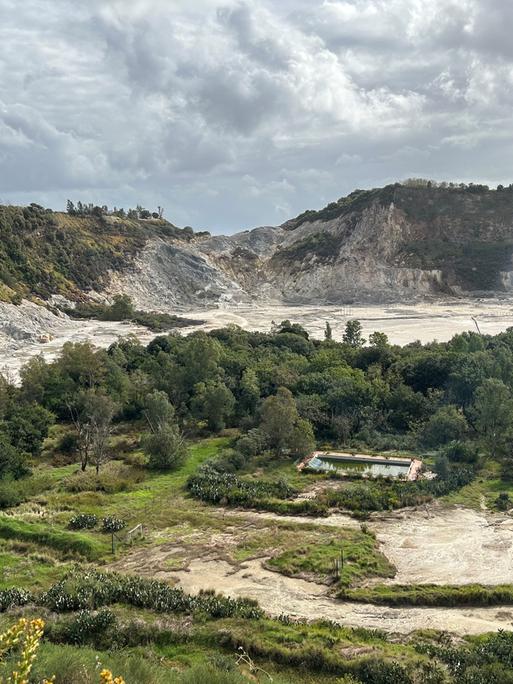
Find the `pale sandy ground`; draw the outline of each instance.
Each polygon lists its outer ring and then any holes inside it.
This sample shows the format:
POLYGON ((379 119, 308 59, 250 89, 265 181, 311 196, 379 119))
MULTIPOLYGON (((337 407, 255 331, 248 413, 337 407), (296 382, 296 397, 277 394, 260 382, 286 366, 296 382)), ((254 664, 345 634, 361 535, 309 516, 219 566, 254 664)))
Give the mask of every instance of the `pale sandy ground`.
MULTIPOLYGON (((485 334, 495 334, 513 326, 513 300, 479 300, 471 302, 467 300, 433 304, 408 304, 381 306, 285 306, 281 305, 257 306, 242 305, 208 310, 169 310, 174 313, 204 322, 181 331, 185 334, 199 329, 210 330, 232 324, 238 325, 245 329, 267 331, 271 329, 272 323, 288 319, 304 326, 314 338, 323 338, 326 320, 331 323, 335 339, 341 339, 345 324, 350 317, 361 320, 365 336, 376 330, 385 332, 393 344, 404 344, 417 340, 428 342, 433 340, 446 341, 457 333, 476 329, 472 316, 477 318, 481 332, 485 334)), ((16 376, 21 366, 33 356, 41 354, 48 359, 54 359, 65 342, 88 340, 100 347, 107 347, 120 337, 133 333, 143 342, 147 342, 155 336, 146 329, 126 323, 66 320, 50 331, 55 339, 43 345, 37 342, 21 343, 17 349, 0 346, 0 370, 7 370, 16 376)))
POLYGON ((387 520, 371 523, 370 527, 376 532, 383 552, 397 568, 397 575, 392 582, 402 584, 415 583, 460 584, 478 583, 489 584, 513 583, 513 519, 502 515, 492 515, 469 509, 434 509, 427 508, 423 511, 404 512, 387 520))
POLYGON ((203 589, 212 589, 233 597, 248 597, 258 600, 262 608, 271 615, 278 616, 283 613, 297 618, 316 619, 328 619, 354 627, 377 628, 395 632, 406 633, 416 630, 429 628, 463 634, 478 634, 499 629, 513 629, 513 608, 466 608, 462 609, 418 608, 391 608, 339 601, 326 595, 326 587, 312 582, 286 577, 262 568, 262 559, 246 561, 240 568, 235 568, 223 560, 191 560, 188 570, 169 573, 178 579, 181 587, 189 593, 196 593, 203 589))
MULTIPOLYGON (((387 582, 393 584, 431 583, 438 584, 503 584, 513 583, 513 517, 458 507, 445 508, 435 502, 426 507, 414 510, 409 509, 389 514, 377 514, 365 524, 376 534, 382 551, 398 570, 395 577, 387 582)), ((349 515, 333 514, 325 518, 316 518, 296 516, 280 516, 267 512, 230 511, 231 516, 249 517, 301 524, 314 524, 322 526, 360 528, 360 523, 349 515)))
MULTIPOLYGON (((310 619, 327 618, 352 626, 383 629, 405 633, 418 629, 431 628, 463 634, 475 634, 498 629, 513 629, 513 607, 477 608, 389 608, 338 601, 328 596, 326 587, 312 582, 282 576, 263 567, 264 559, 249 560, 237 569, 223 560, 209 558, 191 560, 188 569, 169 573, 169 577, 175 577, 186 591, 195 593, 201 589, 214 589, 235 597, 244 596, 257 599, 265 610, 274 616, 285 613, 296 617, 310 619)), ((494 516, 481 512, 459 508, 445 509, 436 505, 419 510, 403 512, 370 522, 369 527, 376 533, 383 552, 397 567, 397 575, 390 583, 489 584, 511 583, 513 579, 513 520, 504 516, 494 516)), ((278 516, 282 520, 339 527, 357 525, 350 517, 336 514, 327 518, 312 519, 278 516)), ((239 512, 240 517, 255 516, 272 520, 276 515, 239 512)))
POLYGON ((60 353, 63 346, 66 342, 83 342, 88 341, 100 348, 106 348, 119 339, 133 334, 142 342, 147 343, 156 336, 146 328, 128 323, 86 320, 80 321, 66 318, 57 328, 52 330, 53 339, 46 343, 31 341, 20 343, 20 348, 0 349, 0 372, 16 381, 20 368, 29 360, 35 356, 41 355, 48 361, 54 360, 60 353))
POLYGON ((481 332, 485 334, 495 334, 513 326, 513 300, 485 300, 465 301, 455 300, 447 303, 399 304, 384 306, 373 305, 361 306, 294 306, 270 305, 266 307, 242 305, 211 310, 186 312, 187 317, 205 320, 204 329, 214 329, 232 323, 248 330, 269 330, 273 322, 278 323, 285 319, 297 322, 304 326, 313 337, 318 339, 324 336, 325 322, 329 321, 336 339, 340 339, 348 319, 357 319, 361 321, 365 335, 378 331, 385 332, 393 344, 404 344, 417 340, 424 342, 449 340, 454 334, 470 330, 477 331, 472 317, 476 317, 481 332))

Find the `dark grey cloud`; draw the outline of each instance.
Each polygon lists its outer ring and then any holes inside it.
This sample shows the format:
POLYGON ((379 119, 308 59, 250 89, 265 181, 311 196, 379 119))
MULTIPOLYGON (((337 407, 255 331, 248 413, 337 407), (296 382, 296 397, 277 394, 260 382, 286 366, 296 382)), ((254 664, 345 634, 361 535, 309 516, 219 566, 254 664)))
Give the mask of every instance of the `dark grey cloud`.
POLYGON ((115 205, 164 205, 171 220, 221 232, 261 224, 278 223, 308 207, 317 207, 357 187, 374 186, 416 174, 441 179, 511 182, 510 161, 513 150, 513 44, 510 38, 513 6, 501 0, 324 0, 90 0, 81 4, 68 0, 0 0, 0 201, 37 202, 63 208, 67 197, 115 205))

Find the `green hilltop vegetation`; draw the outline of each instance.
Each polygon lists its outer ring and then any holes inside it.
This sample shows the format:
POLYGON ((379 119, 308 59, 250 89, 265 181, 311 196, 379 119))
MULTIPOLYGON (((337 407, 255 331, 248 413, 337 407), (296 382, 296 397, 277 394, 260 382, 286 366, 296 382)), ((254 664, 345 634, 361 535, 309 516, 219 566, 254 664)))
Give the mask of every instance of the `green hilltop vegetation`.
MULTIPOLYGON (((278 250, 273 258, 277 266, 293 262, 300 268, 304 259, 313 256, 323 263, 336 262, 343 242, 363 219, 365 211, 377 207, 392 207, 403 215, 408 227, 389 249, 393 255, 389 265, 410 268, 442 271, 443 279, 440 289, 450 291, 454 285, 468 291, 503 289, 500 273, 510 270, 513 256, 513 185, 506 187, 499 185, 495 190, 480 184, 439 183, 418 179, 370 190, 357 190, 317 211, 309 210, 284 224, 284 228, 293 231, 305 223, 320 222, 319 231, 278 250), (322 222, 340 220, 340 231, 327 234, 322 228, 322 222)), ((371 240, 367 246, 371 251, 373 245, 371 240)))
POLYGON ((140 208, 126 212, 122 210, 110 211, 106 208, 80 205, 79 209, 69 202, 68 213, 55 212, 35 204, 26 207, 14 206, 0 206, 0 301, 19 302, 22 297, 45 299, 52 294, 61 294, 71 299, 82 300, 84 291, 103 287, 107 273, 110 269, 117 270, 127 266, 135 254, 141 250, 149 238, 155 236, 190 239, 193 233, 191 228, 179 229, 155 213, 140 208))
MULTIPOLYGON (((145 346, 130 338, 98 351, 88 344, 66 344, 55 362, 34 358, 22 369, 20 386, 0 380, 0 629, 9 628, 20 614, 46 619, 46 630, 30 682, 55 673, 57 684, 80 684, 97 681, 97 660, 130 683, 212 682, 238 684, 249 682, 376 684, 501 684, 513 681, 513 638, 508 632, 462 640, 427 630, 406 637, 319 621, 308 624, 285 614, 271 619, 255 601, 226 598, 216 589, 193 597, 175 587, 176 571, 186 570, 194 559, 219 560, 238 570, 244 562, 263 558, 268 571, 325 584, 333 599, 399 606, 496 606, 513 604, 513 586, 397 586, 386 582, 396 573, 364 520, 370 513, 441 500, 505 511, 513 506, 513 329, 492 337, 465 332, 446 343, 391 345, 383 333, 374 333, 365 344, 358 321, 349 321, 342 340, 334 340, 328 325, 324 341, 311 340, 303 327, 285 320, 270 333, 248 332, 234 326, 186 337, 161 335, 145 346), (316 446, 420 456, 437 477, 416 482, 299 472, 294 465, 316 446), (322 524, 331 511, 347 512, 363 522, 345 529, 322 524), (126 537, 141 522, 145 529, 142 537, 126 537), (275 512, 274 518, 256 515, 257 509, 275 512), (336 572, 333 565, 343 554, 344 566, 336 572)), ((13 665, 9 656, 0 667, 0 677, 13 665)))

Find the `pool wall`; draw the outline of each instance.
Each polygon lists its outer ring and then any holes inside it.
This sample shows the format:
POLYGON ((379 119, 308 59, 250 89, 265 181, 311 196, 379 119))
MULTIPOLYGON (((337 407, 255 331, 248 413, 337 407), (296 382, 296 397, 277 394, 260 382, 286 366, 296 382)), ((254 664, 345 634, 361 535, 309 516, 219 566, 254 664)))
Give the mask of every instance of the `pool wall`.
POLYGON ((315 451, 303 460, 298 466, 299 471, 309 468, 323 472, 337 471, 344 472, 343 464, 347 464, 349 470, 354 465, 361 465, 363 471, 367 470, 366 475, 372 477, 372 467, 376 466, 378 471, 381 465, 386 469, 390 468, 390 472, 387 476, 396 477, 404 477, 410 481, 418 479, 422 466, 422 461, 413 457, 409 458, 379 455, 361 454, 344 452, 322 451, 315 451), (340 469, 335 466, 338 462, 340 465, 340 469))

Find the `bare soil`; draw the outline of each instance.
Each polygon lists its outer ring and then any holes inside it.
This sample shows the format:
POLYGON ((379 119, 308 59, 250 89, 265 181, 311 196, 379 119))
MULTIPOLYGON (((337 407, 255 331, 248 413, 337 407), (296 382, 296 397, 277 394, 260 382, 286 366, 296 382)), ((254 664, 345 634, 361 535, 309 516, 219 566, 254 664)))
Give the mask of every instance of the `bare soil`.
MULTIPOLYGON (((429 628, 463 634, 476 634, 499 629, 513 630, 513 607, 475 608, 392 608, 340 601, 330 596, 328 586, 307 580, 283 576, 267 568, 268 555, 235 563, 226 552, 251 525, 268 520, 270 525, 276 520, 304 525, 314 525, 334 527, 358 527, 359 523, 347 515, 338 514, 316 519, 242 511, 230 511, 231 519, 240 518, 241 527, 231 526, 229 534, 216 533, 205 537, 197 545, 182 544, 178 541, 161 543, 153 548, 136 549, 110 567, 114 569, 162 579, 177 583, 190 593, 211 589, 235 597, 249 597, 258 600, 263 609, 271 615, 285 614, 302 619, 330 619, 351 626, 382 629, 402 633, 429 628)), ((397 566, 397 576, 388 582, 406 584, 422 583, 461 584, 472 583, 495 584, 512 582, 513 519, 462 508, 444 508, 437 503, 417 510, 407 510, 371 520, 367 526, 376 533, 382 551, 397 566)))

